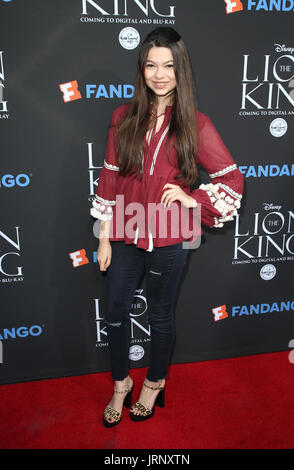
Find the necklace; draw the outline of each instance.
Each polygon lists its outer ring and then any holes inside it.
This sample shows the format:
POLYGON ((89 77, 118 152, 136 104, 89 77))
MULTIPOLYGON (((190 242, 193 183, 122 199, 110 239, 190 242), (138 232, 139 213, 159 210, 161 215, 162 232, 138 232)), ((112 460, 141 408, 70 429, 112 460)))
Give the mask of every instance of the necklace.
POLYGON ((152 113, 153 116, 156 117, 160 117, 160 116, 165 114, 165 110, 164 112, 158 115, 156 113, 152 113))

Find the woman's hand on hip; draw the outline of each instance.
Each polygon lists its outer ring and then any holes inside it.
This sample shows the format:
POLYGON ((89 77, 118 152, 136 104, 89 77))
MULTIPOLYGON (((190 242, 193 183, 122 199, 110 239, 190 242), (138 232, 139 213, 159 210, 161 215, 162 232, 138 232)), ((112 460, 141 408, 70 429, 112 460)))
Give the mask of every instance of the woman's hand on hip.
POLYGON ((169 183, 168 183, 163 186, 163 190, 165 189, 161 198, 161 203, 165 205, 165 207, 170 207, 171 203, 176 200, 180 201, 184 206, 184 207, 189 208, 196 207, 197 203, 195 199, 191 196, 190 196, 177 185, 169 183))
POLYGON ((111 261, 112 251, 111 244, 109 240, 109 239, 104 238, 104 239, 99 240, 99 244, 97 252, 97 261, 99 265, 100 269, 100 271, 106 271, 106 270, 109 266, 111 261))

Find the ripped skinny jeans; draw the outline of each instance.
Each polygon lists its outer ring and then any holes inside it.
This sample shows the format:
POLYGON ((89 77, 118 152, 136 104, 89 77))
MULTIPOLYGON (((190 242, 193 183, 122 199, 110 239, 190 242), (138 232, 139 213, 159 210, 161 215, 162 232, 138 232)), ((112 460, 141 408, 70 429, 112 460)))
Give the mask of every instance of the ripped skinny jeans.
POLYGON ((112 376, 114 380, 120 381, 129 375, 129 352, 131 336, 130 317, 134 294, 145 274, 146 280, 147 316, 150 327, 151 339, 148 370, 146 376, 148 380, 155 382, 166 377, 168 373, 168 366, 175 336, 174 313, 174 303, 178 286, 186 261, 189 250, 182 247, 182 243, 161 247, 154 247, 151 252, 137 247, 135 244, 126 244, 122 241, 111 241, 112 251, 111 263, 107 270, 107 287, 105 317, 106 330, 108 338, 112 376))

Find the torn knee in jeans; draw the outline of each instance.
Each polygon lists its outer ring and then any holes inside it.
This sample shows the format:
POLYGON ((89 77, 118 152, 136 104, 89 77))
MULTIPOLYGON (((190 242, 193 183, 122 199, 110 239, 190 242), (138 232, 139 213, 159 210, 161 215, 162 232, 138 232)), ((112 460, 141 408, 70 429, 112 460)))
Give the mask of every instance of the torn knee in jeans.
POLYGON ((152 270, 149 270, 149 274, 150 273, 158 275, 162 275, 161 274, 160 272, 156 272, 152 270))

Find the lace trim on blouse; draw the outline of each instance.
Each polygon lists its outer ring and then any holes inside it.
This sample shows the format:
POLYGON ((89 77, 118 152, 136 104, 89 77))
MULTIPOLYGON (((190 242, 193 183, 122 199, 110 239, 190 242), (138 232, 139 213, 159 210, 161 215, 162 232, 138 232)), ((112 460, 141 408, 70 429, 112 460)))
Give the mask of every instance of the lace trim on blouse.
POLYGON ((209 197, 212 205, 217 210, 222 214, 222 217, 214 217, 214 223, 213 227, 223 227, 224 222, 232 220, 235 215, 237 215, 237 209, 240 208, 240 202, 242 195, 238 194, 228 186, 221 183, 214 184, 210 183, 208 184, 201 184, 199 188, 205 191, 209 197), (225 189, 225 191, 218 191, 222 189, 225 189))
POLYGON ((226 174, 236 169, 238 165, 234 164, 212 174, 209 174, 210 178, 215 178, 226 174))
POLYGON ((91 206, 90 212, 93 217, 98 218, 105 221, 106 220, 111 220, 113 215, 113 211, 111 206, 116 204, 116 201, 103 199, 99 196, 95 195, 95 198, 92 203, 92 208, 91 206))

